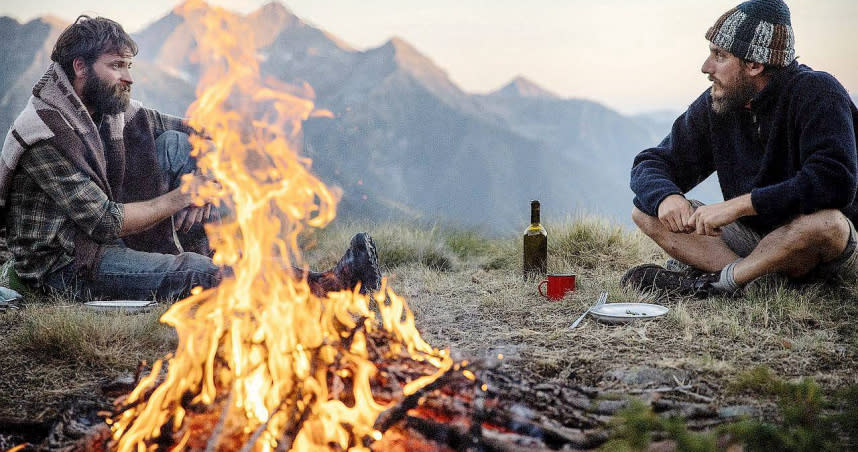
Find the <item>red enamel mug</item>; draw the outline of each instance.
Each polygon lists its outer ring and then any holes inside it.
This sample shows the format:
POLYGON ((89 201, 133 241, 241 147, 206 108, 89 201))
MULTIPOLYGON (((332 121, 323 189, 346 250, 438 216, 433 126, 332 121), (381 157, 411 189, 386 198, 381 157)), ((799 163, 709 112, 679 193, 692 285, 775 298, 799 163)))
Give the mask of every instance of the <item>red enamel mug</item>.
POLYGON ((562 299, 567 293, 575 290, 576 282, 576 274, 548 274, 546 279, 539 283, 538 290, 541 295, 555 301, 562 299), (547 286, 547 293, 543 291, 543 285, 547 286))

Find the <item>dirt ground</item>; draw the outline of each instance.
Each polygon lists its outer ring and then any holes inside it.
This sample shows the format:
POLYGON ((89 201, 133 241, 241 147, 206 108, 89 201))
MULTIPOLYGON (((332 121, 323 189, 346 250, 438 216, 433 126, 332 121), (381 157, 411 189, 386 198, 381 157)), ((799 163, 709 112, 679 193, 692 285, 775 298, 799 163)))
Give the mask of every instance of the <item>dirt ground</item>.
POLYGON ((699 300, 677 298, 661 300, 622 291, 618 286, 619 272, 579 275, 579 290, 558 303, 546 300, 536 292, 536 282, 522 282, 517 275, 500 275, 478 270, 467 273, 438 273, 415 267, 392 276, 391 283, 407 297, 428 342, 478 357, 504 354, 502 370, 529 380, 596 388, 610 393, 643 393, 654 388, 680 387, 688 400, 703 401, 720 408, 743 407, 764 416, 773 413, 772 400, 761 399, 758 395, 732 389, 738 375, 761 366, 771 369, 773 374, 788 381, 809 377, 830 391, 858 383, 858 339, 855 326, 858 310, 851 299, 824 290, 803 292, 788 289, 770 290, 762 288, 747 298, 699 300), (657 301, 671 309, 663 318, 616 325, 605 324, 588 317, 576 329, 568 329, 572 322, 592 304, 602 290, 610 291, 609 302, 657 301))

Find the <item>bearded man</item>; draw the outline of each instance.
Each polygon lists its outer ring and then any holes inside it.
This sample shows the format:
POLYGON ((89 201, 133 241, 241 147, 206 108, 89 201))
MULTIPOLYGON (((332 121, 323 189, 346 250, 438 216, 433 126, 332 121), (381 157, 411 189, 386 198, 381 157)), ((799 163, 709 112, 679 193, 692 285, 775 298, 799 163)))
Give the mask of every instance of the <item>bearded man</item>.
MULTIPOLYGON (((207 182, 196 170, 187 135, 195 132, 181 119, 146 108, 129 96, 133 82, 131 70, 138 46, 119 24, 106 18, 81 16, 59 36, 52 53, 50 66, 34 87, 30 99, 8 133, 0 157, 0 207, 6 209, 7 244, 14 257, 14 269, 20 279, 31 288, 57 292, 77 298, 178 299, 188 295, 193 287, 211 288, 230 270, 213 264, 201 224, 209 218, 210 205, 194 206, 191 192, 183 193, 179 186, 183 176, 191 174, 191 188, 207 182)), ((378 289, 380 277, 374 243, 366 233, 355 235, 346 254, 333 271, 306 275, 315 293, 351 288, 361 283, 363 291, 378 289)), ((302 270, 292 269, 296 278, 304 277, 302 270)))
POLYGON ((832 76, 796 62, 789 8, 782 0, 753 0, 744 2, 722 15, 705 35, 709 43, 709 54, 701 69, 713 84, 674 123, 671 132, 659 145, 636 155, 631 172, 631 187, 635 194, 632 218, 638 227, 671 256, 666 269, 652 263, 630 269, 620 282, 626 286, 659 292, 699 296, 742 294, 743 286, 764 275, 779 274, 798 282, 839 280, 858 276, 855 223, 858 218, 858 165, 856 157, 857 110, 842 85, 832 76), (684 194, 716 171, 725 201, 707 206, 685 198, 684 194))

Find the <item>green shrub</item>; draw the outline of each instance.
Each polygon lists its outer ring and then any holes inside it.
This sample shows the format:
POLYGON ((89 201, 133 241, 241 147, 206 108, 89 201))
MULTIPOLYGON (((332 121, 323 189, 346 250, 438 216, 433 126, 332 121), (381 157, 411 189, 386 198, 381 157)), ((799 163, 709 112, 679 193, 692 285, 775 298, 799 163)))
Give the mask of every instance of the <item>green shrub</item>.
POLYGON ((662 420, 649 407, 639 400, 632 400, 628 407, 620 411, 612 420, 611 425, 613 432, 613 438, 602 446, 600 450, 609 451, 642 450, 652 441, 652 433, 661 429, 662 420))
POLYGON ((651 408, 639 400, 635 399, 630 402, 628 407, 622 410, 611 421, 612 438, 601 447, 600 451, 637 451, 646 450, 653 438, 653 432, 664 432, 668 437, 676 442, 677 450, 692 452, 715 452, 716 448, 715 433, 699 433, 689 432, 681 418, 663 418, 653 412, 651 408))
MULTIPOLYGON (((750 451, 782 450, 787 451, 833 451, 844 450, 835 428, 839 416, 825 414, 825 408, 831 404, 822 394, 819 386, 811 379, 803 379, 796 383, 785 382, 771 377, 772 383, 765 383, 760 379, 763 384, 758 388, 773 391, 777 398, 782 420, 779 425, 753 420, 744 421, 729 427, 730 433, 747 446, 750 451)), ((754 370, 756 377, 765 377, 762 372, 754 370)))
POLYGON ((840 391, 831 408, 836 412, 832 417, 832 421, 846 437, 845 442, 846 449, 851 450, 858 450, 858 385, 853 385, 840 391))

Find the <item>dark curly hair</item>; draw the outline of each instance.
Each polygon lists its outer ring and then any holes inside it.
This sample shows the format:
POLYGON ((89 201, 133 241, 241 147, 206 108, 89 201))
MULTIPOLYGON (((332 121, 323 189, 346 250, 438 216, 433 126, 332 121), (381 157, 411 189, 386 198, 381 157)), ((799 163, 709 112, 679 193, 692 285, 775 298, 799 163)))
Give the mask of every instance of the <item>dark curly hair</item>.
POLYGON ((136 56, 138 47, 135 41, 124 30, 120 24, 112 20, 101 17, 92 18, 86 15, 81 15, 61 33, 52 51, 51 60, 58 63, 72 82, 75 78, 73 63, 74 59, 80 57, 90 67, 103 53, 120 53, 129 52, 136 56))

